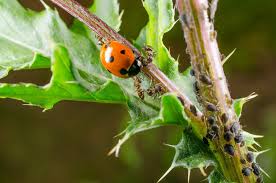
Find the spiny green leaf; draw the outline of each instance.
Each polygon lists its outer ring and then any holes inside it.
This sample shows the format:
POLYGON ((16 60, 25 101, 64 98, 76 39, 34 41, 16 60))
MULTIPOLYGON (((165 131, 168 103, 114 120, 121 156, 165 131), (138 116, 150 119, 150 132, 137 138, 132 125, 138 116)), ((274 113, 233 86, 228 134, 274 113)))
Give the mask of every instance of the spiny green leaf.
MULTIPOLYGON (((119 151, 124 142, 128 140, 131 136, 142 131, 148 130, 154 128, 155 128, 166 125, 176 125, 187 126, 189 121, 184 112, 183 106, 182 105, 175 95, 171 94, 167 94, 162 97, 161 105, 161 109, 160 112, 156 111, 150 118, 141 120, 136 122, 132 121, 127 128, 122 134, 124 134, 124 135, 119 141, 117 145, 111 150, 109 154, 115 153, 116 156, 118 156, 119 151)), ((148 108, 145 105, 144 107, 147 111, 148 108)), ((141 115, 144 116, 146 115, 141 115)))
POLYGON ((181 167, 185 168, 189 171, 196 168, 202 169, 211 165, 215 165, 216 161, 212 153, 209 149, 207 145, 203 143, 203 141, 199 139, 198 138, 193 132, 191 128, 190 129, 189 127, 184 130, 183 135, 180 141, 177 145, 173 146, 176 152, 172 163, 171 166, 167 172, 161 177, 159 181, 163 179, 171 170, 177 167, 181 167))

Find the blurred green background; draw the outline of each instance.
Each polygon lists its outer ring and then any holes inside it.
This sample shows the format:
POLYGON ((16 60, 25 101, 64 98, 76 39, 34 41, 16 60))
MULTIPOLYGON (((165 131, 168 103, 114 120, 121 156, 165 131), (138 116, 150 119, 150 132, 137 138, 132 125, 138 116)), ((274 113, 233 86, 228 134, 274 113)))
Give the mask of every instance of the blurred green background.
MULTIPOLYGON (((175 144, 179 139, 179 129, 172 127, 153 130, 137 135, 123 146, 120 158, 105 156, 111 147, 118 141, 112 137, 125 128, 128 117, 126 109, 122 106, 118 105, 90 103, 62 102, 56 105, 53 110, 45 112, 38 108, 25 106, 20 102, 12 100, 0 100, 0 183, 104 183, 108 182, 117 183, 124 183, 128 182, 137 183, 143 182, 147 183, 156 182, 169 166, 174 154, 173 150, 163 145, 163 143, 175 144)), ((276 110, 276 79, 275 75, 276 61, 276 41, 275 37, 276 29, 276 1, 270 0, 263 1, 255 0, 232 0, 230 1, 220 1, 215 22, 218 33, 218 39, 221 52, 227 56, 234 48, 238 49, 225 66, 225 70, 233 98, 245 97, 253 92, 260 94, 258 98, 248 103, 245 107, 241 121, 245 130, 257 134, 262 134, 266 137, 260 140, 264 149, 272 148, 269 152, 259 157, 259 161, 272 177, 268 182, 276 182, 276 170, 273 166, 276 162, 276 110)), ((141 0, 119 0, 124 13, 121 33, 130 40, 136 39, 140 29, 147 23, 147 15, 141 4, 141 0)), ((178 23, 173 30, 165 36, 165 42, 176 58, 180 54, 181 71, 189 65, 189 58, 185 53, 185 45, 180 27, 178 23)), ((39 70, 37 71, 23 71, 12 73, 0 82, 33 82, 39 84, 46 84, 51 76, 49 70, 39 70)), ((163 182, 171 182, 175 183, 186 182, 187 171, 179 168, 172 171, 163 182)), ((41 11, 43 8, 39 0, 20 0, 25 7, 41 11)), ((199 182, 204 179, 196 169, 191 175, 191 182, 199 182)), ((72 17, 60 10, 63 19, 70 25, 72 17)), ((92 3, 92 0, 79 0, 83 5, 88 6, 92 3)))

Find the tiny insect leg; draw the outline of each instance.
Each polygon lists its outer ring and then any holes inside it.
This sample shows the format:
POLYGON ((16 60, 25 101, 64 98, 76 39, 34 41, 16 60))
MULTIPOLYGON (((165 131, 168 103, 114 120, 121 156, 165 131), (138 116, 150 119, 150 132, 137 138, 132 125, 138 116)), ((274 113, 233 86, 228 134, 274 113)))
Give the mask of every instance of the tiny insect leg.
POLYGON ((146 57, 143 61, 143 66, 147 66, 148 64, 152 62, 155 56, 155 52, 154 52, 153 48, 147 45, 147 47, 146 45, 143 49, 144 53, 145 51, 146 57))
POLYGON ((136 92, 140 99, 144 100, 145 95, 144 97, 144 91, 141 85, 142 81, 141 80, 138 76, 134 76, 136 77, 133 77, 134 83, 134 85, 136 92))

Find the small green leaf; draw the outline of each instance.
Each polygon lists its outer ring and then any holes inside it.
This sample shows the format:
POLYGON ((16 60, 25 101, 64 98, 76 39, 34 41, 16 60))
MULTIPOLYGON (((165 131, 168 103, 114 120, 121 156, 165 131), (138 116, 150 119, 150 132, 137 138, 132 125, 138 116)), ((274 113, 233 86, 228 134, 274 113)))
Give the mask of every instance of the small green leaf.
POLYGON ((177 167, 182 167, 188 169, 189 172, 193 169, 198 168, 202 170, 207 167, 213 165, 213 167, 216 163, 216 161, 212 153, 209 149, 207 145, 203 143, 203 141, 199 139, 198 138, 194 133, 191 128, 190 129, 189 127, 184 130, 183 135, 180 141, 177 145, 173 146, 172 146, 175 150, 176 152, 172 163, 170 168, 168 170, 159 180, 160 181, 173 169, 177 167))

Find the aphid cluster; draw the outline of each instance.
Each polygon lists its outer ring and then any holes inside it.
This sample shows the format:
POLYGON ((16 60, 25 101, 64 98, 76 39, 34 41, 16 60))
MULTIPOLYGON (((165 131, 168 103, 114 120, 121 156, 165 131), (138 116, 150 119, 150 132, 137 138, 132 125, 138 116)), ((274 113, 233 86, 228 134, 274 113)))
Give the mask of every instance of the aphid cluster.
MULTIPOLYGON (((207 112, 208 116, 204 117, 207 123, 208 128, 206 136, 202 138, 203 143, 209 145, 209 140, 213 140, 219 137, 219 133, 220 129, 218 125, 218 119, 224 125, 224 129, 223 138, 226 142, 223 148, 224 152, 231 156, 235 156, 235 147, 230 142, 234 142, 241 147, 245 145, 245 141, 241 132, 241 127, 238 121, 231 124, 229 124, 229 117, 226 113, 222 113, 219 119, 215 117, 214 113, 220 112, 215 104, 208 102, 210 103, 206 103, 205 108, 207 112)), ((253 153, 249 152, 245 157, 240 159, 240 162, 243 166, 241 173, 245 176, 250 176, 252 172, 257 177, 256 181, 259 183, 264 182, 261 175, 259 166, 254 162, 254 157, 253 153)), ((200 92, 199 83, 204 85, 208 87, 213 84, 211 80, 207 75, 199 75, 199 81, 196 81, 193 86, 198 99, 199 101, 200 97, 199 92, 200 92)), ((194 70, 190 71, 191 76, 195 76, 196 74, 194 70)), ((193 111, 193 106, 190 106, 190 110, 193 111)))

